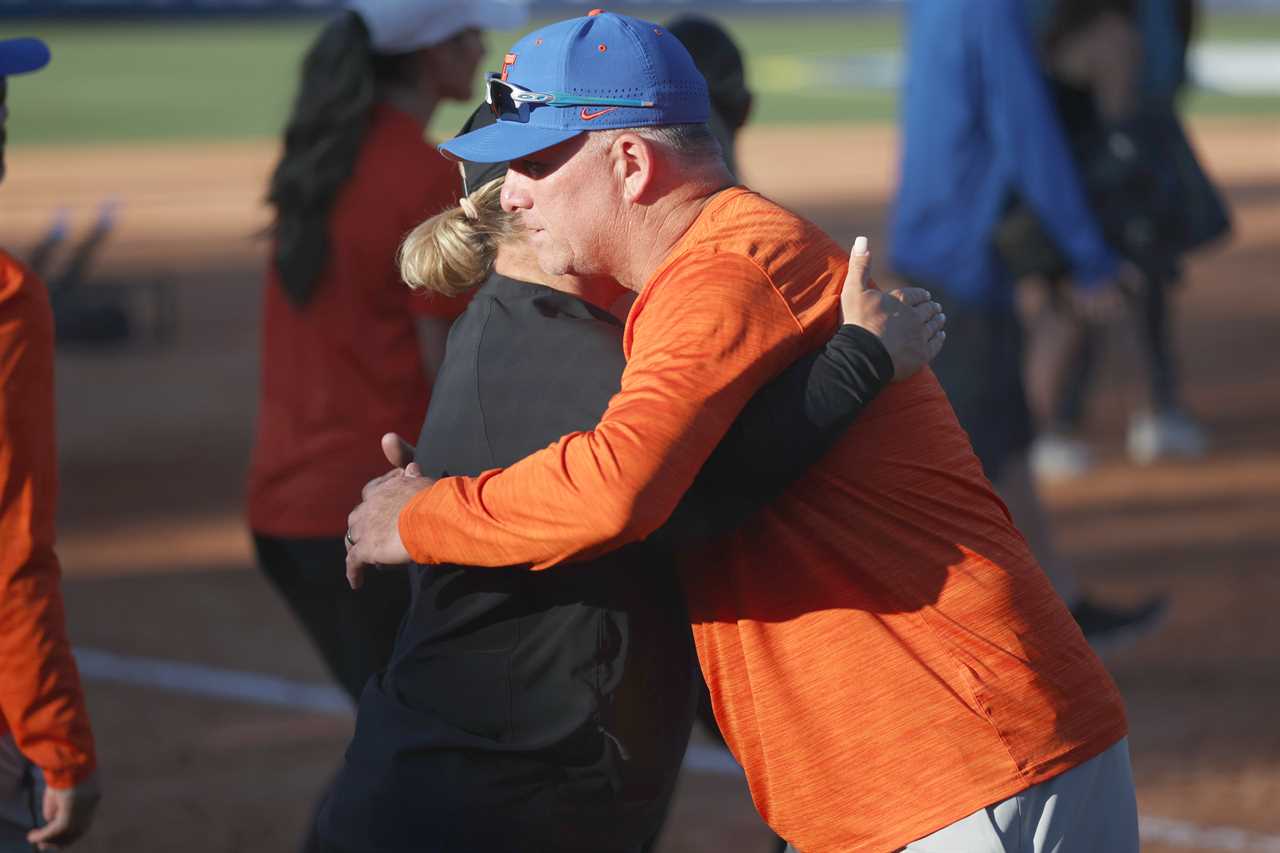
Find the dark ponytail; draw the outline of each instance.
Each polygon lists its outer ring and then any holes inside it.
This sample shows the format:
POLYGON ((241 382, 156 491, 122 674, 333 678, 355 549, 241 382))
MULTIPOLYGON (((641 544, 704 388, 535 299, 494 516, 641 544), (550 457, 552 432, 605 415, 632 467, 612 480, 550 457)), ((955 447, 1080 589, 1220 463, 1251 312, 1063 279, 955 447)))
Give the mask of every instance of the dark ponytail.
POLYGON ((304 58, 300 84, 285 134, 284 150, 270 181, 268 201, 276 210, 271 232, 275 243, 273 259, 283 290, 296 305, 305 305, 328 260, 328 219, 339 190, 352 173, 369 124, 375 101, 379 62, 372 51, 368 31, 357 13, 346 11, 329 23, 319 35, 304 58))

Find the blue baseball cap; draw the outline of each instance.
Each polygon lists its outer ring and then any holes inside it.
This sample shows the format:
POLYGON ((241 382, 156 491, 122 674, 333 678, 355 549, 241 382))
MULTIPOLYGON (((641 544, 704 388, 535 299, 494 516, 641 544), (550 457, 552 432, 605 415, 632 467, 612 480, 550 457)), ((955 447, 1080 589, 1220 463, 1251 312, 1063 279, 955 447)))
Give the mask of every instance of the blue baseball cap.
POLYGON ((487 84, 487 100, 498 115, 495 123, 461 135, 439 147, 453 158, 482 164, 518 159, 591 131, 662 125, 703 123, 709 119, 710 107, 706 82, 681 42, 657 24, 595 9, 586 16, 551 24, 520 39, 505 56, 501 74, 491 74, 487 84))
POLYGON ((45 42, 35 38, 23 37, 0 40, 0 77, 36 71, 48 64, 51 54, 45 42))

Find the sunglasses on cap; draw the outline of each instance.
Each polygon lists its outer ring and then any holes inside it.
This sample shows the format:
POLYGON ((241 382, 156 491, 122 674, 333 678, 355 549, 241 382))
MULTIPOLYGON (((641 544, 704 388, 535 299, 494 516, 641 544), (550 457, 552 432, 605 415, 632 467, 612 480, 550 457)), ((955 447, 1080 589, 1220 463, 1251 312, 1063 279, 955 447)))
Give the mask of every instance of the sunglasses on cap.
POLYGON ((527 122, 531 109, 542 106, 561 107, 613 107, 652 108, 656 104, 652 101, 634 99, 582 96, 560 92, 537 92, 501 79, 499 74, 491 72, 486 76, 486 102, 496 119, 527 122))

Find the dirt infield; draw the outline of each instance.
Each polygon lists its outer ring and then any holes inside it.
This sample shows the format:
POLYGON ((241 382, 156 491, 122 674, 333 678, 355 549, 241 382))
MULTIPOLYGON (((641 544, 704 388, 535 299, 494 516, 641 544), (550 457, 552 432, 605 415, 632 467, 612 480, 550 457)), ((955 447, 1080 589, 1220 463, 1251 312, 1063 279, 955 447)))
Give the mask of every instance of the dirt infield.
MULTIPOLYGON (((98 271, 117 279, 171 278, 178 324, 171 343, 60 352, 58 390, 62 478, 60 548, 72 635, 82 648, 316 684, 326 681, 317 659, 251 564, 240 501, 255 406, 261 244, 252 237, 265 222, 260 198, 275 147, 267 142, 212 146, 20 149, 11 152, 0 220, 5 246, 22 252, 63 205, 83 229, 100 199, 117 195, 123 202, 120 224, 98 271)), ((1216 450, 1207 461, 1137 469, 1124 460, 1121 441, 1128 412, 1139 400, 1139 375, 1113 345, 1091 430, 1103 457, 1096 476, 1049 491, 1060 541, 1092 589, 1121 600, 1160 589, 1174 596, 1171 618, 1161 633, 1108 660, 1130 705, 1134 762, 1149 851, 1280 850, 1280 618, 1280 390, 1280 125, 1226 120, 1197 123, 1194 136, 1234 206, 1238 227, 1232 244, 1192 262, 1177 318, 1191 404, 1210 429, 1216 450)), ((341 714, 271 707, 95 678, 87 684, 109 790, 94 836, 76 849, 87 851, 290 851, 316 794, 339 759, 351 721, 341 714)), ((749 183, 819 222, 847 245, 858 232, 883 245, 886 200, 894 181, 894 135, 888 128, 825 128, 751 131, 740 152, 749 183)), ((761 851, 768 848, 739 778, 713 768, 687 773, 662 851, 761 851)))

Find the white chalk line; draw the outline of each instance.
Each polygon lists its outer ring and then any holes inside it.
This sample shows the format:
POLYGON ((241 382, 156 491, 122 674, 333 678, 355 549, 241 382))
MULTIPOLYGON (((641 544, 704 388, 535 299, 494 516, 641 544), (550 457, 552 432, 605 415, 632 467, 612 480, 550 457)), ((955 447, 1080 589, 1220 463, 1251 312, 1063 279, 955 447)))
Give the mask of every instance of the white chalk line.
POLYGON ((96 649, 76 648, 74 654, 83 677, 100 681, 129 684, 206 697, 322 713, 352 713, 353 707, 345 692, 336 686, 301 682, 278 677, 177 661, 121 655, 96 649))
MULTIPOLYGON (((317 713, 350 715, 354 710, 345 692, 333 685, 309 683, 273 676, 170 660, 124 655, 96 649, 76 648, 75 655, 82 675, 89 680, 131 685, 223 700, 317 713)), ((1143 841, 1179 847, 1251 853, 1280 853, 1280 836, 1256 833, 1229 826, 1209 826, 1163 817, 1140 817, 1140 833, 1143 841)), ((683 767, 690 772, 726 776, 741 776, 742 770, 726 750, 705 744, 690 744, 683 767)))

